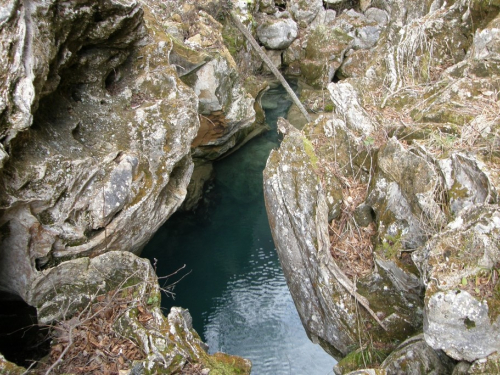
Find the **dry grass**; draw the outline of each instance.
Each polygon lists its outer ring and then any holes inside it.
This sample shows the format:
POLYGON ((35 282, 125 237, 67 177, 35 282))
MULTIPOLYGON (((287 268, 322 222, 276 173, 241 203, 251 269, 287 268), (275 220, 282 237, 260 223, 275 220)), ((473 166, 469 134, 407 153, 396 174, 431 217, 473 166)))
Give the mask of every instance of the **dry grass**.
MULTIPOLYGON (((121 315, 134 306, 138 302, 128 297, 124 297, 121 292, 111 291, 104 295, 98 296, 96 302, 81 311, 71 319, 57 323, 51 328, 53 341, 50 353, 46 362, 41 364, 35 371, 36 374, 63 374, 67 373, 76 374, 102 374, 107 375, 118 374, 120 370, 130 370, 132 361, 146 358, 144 354, 136 344, 129 339, 119 336, 114 329, 114 324, 121 315)), ((146 307, 138 305, 138 320, 145 325, 152 317, 146 307)))
POLYGON ((367 227, 359 227, 353 217, 356 207, 363 203, 366 197, 367 189, 367 185, 358 182, 352 178, 344 183, 343 196, 342 211, 339 219, 332 221, 329 227, 329 232, 331 244, 330 251, 337 264, 348 277, 352 280, 358 279, 370 273, 373 268, 373 249, 372 238, 376 233, 376 227, 373 222, 367 227))

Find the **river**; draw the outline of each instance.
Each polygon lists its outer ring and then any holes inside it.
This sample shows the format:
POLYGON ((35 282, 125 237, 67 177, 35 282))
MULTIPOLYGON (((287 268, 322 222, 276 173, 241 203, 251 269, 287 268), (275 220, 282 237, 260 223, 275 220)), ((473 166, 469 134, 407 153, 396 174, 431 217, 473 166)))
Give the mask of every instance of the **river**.
POLYGON ((230 156, 215 164, 216 178, 212 188, 206 195, 204 207, 193 213, 177 213, 157 232, 141 255, 156 262, 158 276, 167 275, 185 265, 185 269, 166 281, 167 285, 176 281, 183 275, 187 275, 175 285, 175 299, 163 297, 162 306, 167 309, 174 305, 188 308, 193 318, 194 327, 210 348, 210 353, 221 351, 250 359, 253 365, 252 374, 261 375, 300 374, 321 375, 333 374, 334 359, 307 338, 287 286, 272 239, 264 204, 262 185, 262 174, 269 152, 279 145, 276 123, 277 117, 285 115, 290 104, 283 89, 278 87, 268 91, 263 99, 266 110, 266 119, 272 130, 252 141, 230 156))

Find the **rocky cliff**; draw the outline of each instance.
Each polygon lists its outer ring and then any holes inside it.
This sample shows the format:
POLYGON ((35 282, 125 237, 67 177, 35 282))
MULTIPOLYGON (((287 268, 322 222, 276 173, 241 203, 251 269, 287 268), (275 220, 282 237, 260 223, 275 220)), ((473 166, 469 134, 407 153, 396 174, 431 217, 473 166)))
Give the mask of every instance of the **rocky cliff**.
POLYGON ((458 360, 458 373, 495 373, 499 343, 498 297, 499 277, 498 209, 500 129, 499 32, 498 24, 500 5, 496 1, 414 2, 411 1, 326 2, 345 6, 336 13, 316 2, 290 2, 290 15, 299 25, 298 36, 283 53, 285 68, 301 77, 311 86, 303 90, 301 98, 317 118, 299 131, 281 119, 284 138, 279 150, 271 152, 264 175, 266 205, 273 235, 288 284, 303 323, 312 338, 341 360, 334 371, 344 373, 368 366, 378 369, 362 373, 451 373, 458 360))

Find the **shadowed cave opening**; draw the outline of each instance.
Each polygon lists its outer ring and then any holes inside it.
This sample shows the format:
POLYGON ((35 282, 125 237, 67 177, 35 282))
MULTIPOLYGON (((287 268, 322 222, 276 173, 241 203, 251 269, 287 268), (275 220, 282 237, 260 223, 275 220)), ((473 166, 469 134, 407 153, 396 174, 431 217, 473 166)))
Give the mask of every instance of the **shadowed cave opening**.
POLYGON ((19 296, 5 292, 0 292, 0 351, 6 359, 16 364, 28 368, 34 361, 38 361, 49 354, 50 344, 48 333, 48 327, 43 327, 38 325, 36 310, 35 308, 25 303, 19 296))

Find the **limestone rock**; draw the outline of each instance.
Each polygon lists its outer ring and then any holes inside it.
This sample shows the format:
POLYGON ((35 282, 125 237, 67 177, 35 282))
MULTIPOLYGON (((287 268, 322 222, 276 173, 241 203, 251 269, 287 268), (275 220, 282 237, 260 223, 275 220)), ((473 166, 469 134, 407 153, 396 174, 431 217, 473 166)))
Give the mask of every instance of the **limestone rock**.
POLYGON ((23 367, 17 365, 5 359, 5 358, 1 353, 0 356, 0 373, 8 375, 20 375, 25 374, 27 370, 23 367))
POLYGON ((268 14, 273 14, 276 12, 275 1, 273 0, 258 0, 259 10, 259 12, 262 12, 268 14))
POLYGON ((298 24, 301 28, 305 28, 314 20, 318 13, 323 7, 322 0, 303 1, 301 0, 290 0, 290 10, 294 19, 298 24))
POLYGON ((493 374, 500 373, 500 354, 496 353, 484 358, 480 359, 472 363, 468 370, 467 374, 473 375, 486 374, 493 374))
POLYGON ((472 361, 483 358, 499 350, 500 346, 499 337, 500 318, 498 316, 498 283, 491 285, 481 283, 482 278, 487 279, 500 260, 500 212, 497 206, 477 205, 462 210, 459 217, 449 224, 444 232, 436 234, 422 249, 412 255, 418 266, 426 286, 426 298, 424 332, 427 343, 434 348, 443 350, 450 356, 458 360, 472 361))
POLYGON ((298 28, 296 22, 290 18, 282 19, 275 19, 268 17, 264 22, 259 25, 256 31, 259 40, 266 48, 280 50, 287 48, 297 37, 298 33, 298 28))
POLYGON ((410 375, 442 374, 443 375, 450 374, 453 367, 453 361, 442 353, 436 351, 427 345, 422 333, 409 339, 398 346, 384 361, 381 366, 388 374, 398 374, 402 373, 410 375))
MULTIPOLYGON (((329 214, 341 206, 345 210, 341 181, 345 180, 329 168, 335 161, 343 165, 342 152, 349 161, 349 147, 353 151, 361 140, 357 139, 341 118, 334 115, 322 116, 304 128, 303 133, 289 128, 279 150, 271 153, 264 174, 265 200, 273 236, 289 287, 304 325, 313 340, 318 340, 332 353, 346 355, 358 335, 364 336, 364 332, 358 332, 355 324, 357 313, 350 296, 347 278, 341 274, 337 262, 332 256, 328 234, 329 214)), ((387 343, 387 338, 403 340, 418 327, 421 319, 420 284, 418 278, 401 270, 395 265, 380 261, 375 271, 368 271, 368 275, 358 280, 356 287, 362 297, 367 299, 372 309, 379 314, 390 334, 380 328, 374 321, 369 324, 370 336, 374 341, 387 343)), ((358 174, 362 180, 365 175, 359 165, 360 161, 351 159, 351 167, 347 168, 346 175, 358 174)), ((365 319, 371 319, 363 309, 365 319)))
POLYGON ((298 131, 293 131, 284 138, 279 151, 272 151, 264 173, 264 189, 267 209, 273 236, 283 267, 287 282, 303 324, 312 340, 318 342, 318 337, 324 340, 335 340, 337 350, 346 354, 348 346, 356 342, 354 315, 349 315, 336 320, 341 310, 355 311, 349 294, 340 284, 336 283, 328 266, 332 260, 329 254, 327 219, 328 211, 323 191, 313 168, 315 161, 313 152, 308 142, 298 131), (313 283, 325 285, 326 289, 318 290, 314 288, 313 283), (300 185, 302 189, 295 189, 295 182, 300 185), (335 293, 335 300, 331 299, 331 293, 335 293))
MULTIPOLYGON (((0 288, 27 298, 31 282, 45 269, 50 269, 65 259, 100 254, 110 250, 139 251, 157 229, 182 204, 192 169, 190 146, 199 126, 197 112, 198 100, 190 89, 178 79, 176 69, 165 60, 172 47, 170 37, 156 29, 156 18, 134 1, 108 1, 89 8, 90 3, 78 1, 59 4, 54 17, 53 2, 34 2, 9 16, 9 25, 19 25, 28 21, 34 31, 23 56, 27 64, 16 65, 15 61, 7 61, 12 76, 24 77, 16 81, 24 89, 15 89, 11 80, 2 81, 1 90, 23 92, 23 111, 16 104, 9 104, 2 117, 10 158, 4 165, 0 201, 2 212, 0 223, 2 228, 0 274, 0 288), (17 119, 16 125, 9 119, 11 115, 17 119), (24 124, 22 134, 19 120, 24 124)), ((2 29, 2 38, 10 38, 11 26, 2 29)), ((13 59, 15 55, 2 54, 13 59)))
POLYGON ((438 160, 438 162, 445 179, 448 199, 449 208, 452 214, 457 215, 464 208, 477 204, 498 202, 498 193, 488 177, 480 167, 480 163, 473 157, 457 153, 453 153, 450 158, 438 160))
POLYGON ((367 9, 364 13, 364 14, 367 20, 375 23, 379 25, 384 26, 389 22, 389 17, 387 13, 383 10, 376 8, 373 8, 375 7, 367 9))
POLYGON ((346 55, 344 60, 336 73, 338 77, 343 79, 348 78, 362 78, 365 76, 366 72, 370 65, 372 54, 369 50, 350 50, 346 55))
POLYGON ((381 369, 364 369, 360 370, 352 371, 346 374, 347 375, 387 375, 387 373, 385 370, 381 369))
POLYGON ((336 71, 340 66, 343 60, 345 52, 350 48, 353 38, 340 29, 328 27, 324 25, 320 25, 312 30, 308 38, 305 53, 305 58, 300 60, 300 66, 301 74, 307 83, 315 88, 322 88, 327 86, 331 81, 334 76, 336 71))
POLYGON ((192 145, 196 149, 192 152, 194 157, 214 160, 235 146, 237 133, 253 125, 255 120, 254 99, 246 91, 239 81, 236 71, 236 67, 230 64, 228 60, 221 56, 211 61, 195 72, 193 78, 193 87, 200 100, 199 111, 200 115, 200 129, 192 145))
POLYGON ((366 111, 360 104, 358 94, 352 85, 347 82, 341 82, 337 84, 329 84, 328 88, 332 100, 334 104, 334 110, 341 118, 345 118, 348 125, 351 129, 357 131, 366 136, 369 136, 374 130, 374 125, 366 111))
POLYGON ((385 256, 391 257, 394 246, 401 246, 405 249, 414 249, 424 244, 427 238, 427 231, 431 231, 441 227, 446 223, 446 217, 440 207, 440 202, 435 200, 436 192, 441 189, 442 183, 439 172, 432 163, 427 160, 425 156, 420 156, 416 151, 406 150, 396 139, 390 139, 379 151, 377 163, 378 171, 374 177, 366 202, 374 209, 379 229, 379 236, 383 243, 388 242, 390 246, 383 246, 385 256))
POLYGON ((452 375, 465 375, 469 374, 469 369, 471 365, 470 363, 464 361, 460 361, 462 362, 457 363, 453 370, 452 375))
POLYGON ((160 307, 161 294, 155 272, 148 260, 142 259, 128 252, 112 251, 91 259, 81 258, 64 262, 39 277, 33 283, 28 301, 38 307, 39 322, 51 323, 55 321, 78 322, 82 312, 91 311, 93 305, 106 300, 108 305, 126 309, 112 322, 114 331, 122 337, 126 337, 143 352, 146 358, 134 362, 134 369, 143 371, 147 369, 155 373, 173 373, 179 371, 187 363, 200 363, 209 368, 220 366, 232 362, 231 370, 249 374, 251 364, 241 358, 221 354, 211 357, 206 352, 207 348, 192 327, 192 320, 188 311, 174 306, 166 318, 163 314, 160 307))
POLYGON ((196 159, 194 161, 195 163, 191 180, 187 188, 187 193, 186 198, 183 203, 181 208, 187 211, 191 211, 196 208, 203 197, 203 194, 206 189, 207 185, 215 178, 214 174, 213 163, 202 160, 196 159))
POLYGON ((500 15, 493 20, 482 30, 477 30, 474 37, 472 57, 477 60, 484 60, 493 65, 499 66, 500 62, 500 15))

